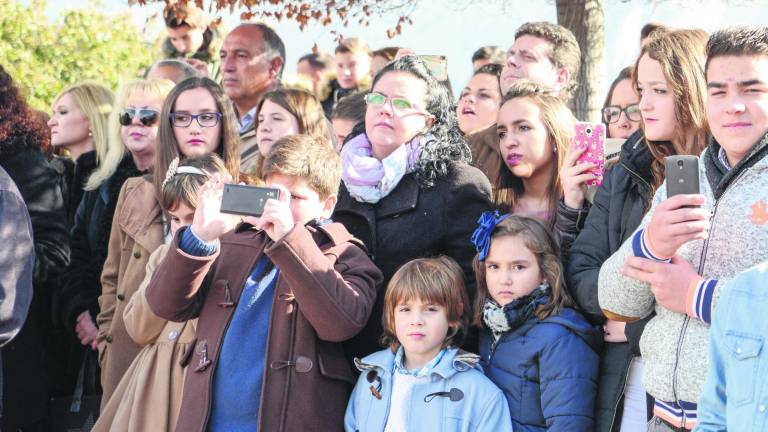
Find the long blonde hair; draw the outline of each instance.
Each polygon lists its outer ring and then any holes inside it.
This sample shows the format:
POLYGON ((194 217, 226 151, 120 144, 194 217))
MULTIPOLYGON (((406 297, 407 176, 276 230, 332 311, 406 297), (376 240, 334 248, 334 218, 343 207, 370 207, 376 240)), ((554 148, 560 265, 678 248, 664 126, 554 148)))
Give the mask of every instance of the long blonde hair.
POLYGON ((119 122, 120 113, 129 97, 136 93, 145 93, 165 99, 175 84, 167 80, 136 80, 124 84, 118 91, 113 108, 108 120, 108 139, 100 161, 98 165, 89 178, 84 188, 86 190, 95 190, 115 173, 120 163, 129 152, 122 140, 120 133, 121 126, 119 122))
POLYGON ((102 156, 106 153, 108 144, 108 119, 113 109, 113 105, 115 97, 113 92, 108 88, 101 84, 93 81, 85 81, 72 85, 66 88, 55 97, 53 106, 66 94, 70 94, 80 109, 85 115, 89 122, 97 162, 101 161, 102 156))

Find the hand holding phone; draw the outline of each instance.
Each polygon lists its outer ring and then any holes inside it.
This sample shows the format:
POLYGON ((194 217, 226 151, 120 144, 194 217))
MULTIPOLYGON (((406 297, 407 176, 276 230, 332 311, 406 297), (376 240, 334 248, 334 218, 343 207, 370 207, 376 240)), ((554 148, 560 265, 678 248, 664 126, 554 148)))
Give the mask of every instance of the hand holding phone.
POLYGON ((604 153, 605 139, 605 126, 601 123, 576 122, 574 142, 577 148, 583 150, 576 163, 591 163, 595 167, 590 171, 595 174, 595 178, 587 182, 587 186, 600 186, 604 173, 605 157, 604 153))
POLYGON ((592 129, 595 125, 580 123, 576 125, 576 133, 567 153, 559 174, 563 190, 563 199, 566 206, 573 209, 579 209, 583 208, 586 195, 586 186, 600 184, 602 177, 603 161, 597 159, 587 153, 602 152, 602 146, 593 143, 603 141, 593 140, 593 136, 599 136, 600 132, 592 129))
POLYGON ((698 157, 685 155, 665 157, 667 192, 668 197, 655 207, 645 233, 646 242, 652 253, 660 258, 670 258, 675 255, 680 247, 689 241, 703 239, 707 237, 710 224, 709 220, 710 216, 709 211, 703 208, 704 198, 699 192, 699 182, 698 157))
POLYGON ((291 201, 291 193, 282 184, 271 184, 269 188, 277 191, 277 198, 269 198, 265 202, 261 216, 259 218, 250 216, 245 218, 245 222, 250 223, 257 229, 264 230, 271 239, 276 242, 283 238, 293 229, 297 222, 302 224, 302 221, 295 221, 290 205, 291 201))
POLYGON ((224 189, 227 182, 232 181, 231 176, 216 173, 199 188, 197 196, 197 203, 191 229, 202 240, 209 243, 215 241, 223 234, 233 229, 239 222, 240 218, 221 212, 221 205, 224 189))

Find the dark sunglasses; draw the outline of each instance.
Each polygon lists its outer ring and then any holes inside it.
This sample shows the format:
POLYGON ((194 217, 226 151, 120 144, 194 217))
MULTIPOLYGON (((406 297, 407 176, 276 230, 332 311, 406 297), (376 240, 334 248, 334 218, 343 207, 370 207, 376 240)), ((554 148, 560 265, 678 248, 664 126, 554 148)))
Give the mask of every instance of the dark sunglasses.
POLYGON ((157 122, 159 118, 159 112, 151 109, 141 109, 125 108, 120 112, 119 119, 119 123, 123 126, 127 126, 131 124, 134 118, 138 117, 142 125, 146 126, 150 126, 157 122))

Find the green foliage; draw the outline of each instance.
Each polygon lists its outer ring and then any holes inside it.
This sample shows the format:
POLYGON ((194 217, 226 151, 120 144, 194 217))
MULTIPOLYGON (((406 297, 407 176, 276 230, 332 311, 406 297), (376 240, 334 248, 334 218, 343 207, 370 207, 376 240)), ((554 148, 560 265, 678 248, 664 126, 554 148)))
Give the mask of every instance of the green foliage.
POLYGON ((153 62, 153 51, 150 44, 146 43, 127 13, 109 16, 100 11, 101 6, 93 1, 87 9, 69 11, 52 23, 47 20, 43 12, 46 8, 45 0, 32 0, 27 7, 13 0, 7 2, 0 0, 0 61, 24 92, 33 108, 49 111, 52 100, 61 90, 70 85, 88 79, 100 82, 114 89, 122 82, 132 78, 153 62))

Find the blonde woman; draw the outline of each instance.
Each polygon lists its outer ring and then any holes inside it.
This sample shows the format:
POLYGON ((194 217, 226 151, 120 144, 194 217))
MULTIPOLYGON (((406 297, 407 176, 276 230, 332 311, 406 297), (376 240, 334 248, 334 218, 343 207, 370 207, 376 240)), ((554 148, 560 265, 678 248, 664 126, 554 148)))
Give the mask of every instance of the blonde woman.
POLYGON ((62 193, 65 203, 68 225, 71 229, 77 208, 83 195, 85 183, 106 151, 108 143, 108 119, 113 107, 114 93, 108 88, 98 83, 87 81, 70 86, 57 95, 52 106, 52 114, 48 123, 51 135, 51 145, 55 148, 62 148, 68 150, 70 159, 56 158, 64 167, 65 181, 62 185, 62 193))
POLYGON ((148 168, 147 153, 153 156, 160 109, 163 100, 172 87, 171 81, 134 81, 123 86, 116 97, 114 108, 107 122, 107 139, 102 141, 95 139, 94 144, 98 157, 98 163, 85 184, 83 197, 75 215, 71 236, 72 245, 71 262, 65 274, 59 315, 67 327, 76 333, 80 344, 92 349, 96 348, 97 329, 95 324, 99 309, 97 298, 101 292, 100 276, 107 254, 108 241, 119 192, 124 182, 131 177, 139 176, 148 168), (102 148, 96 147, 99 143, 104 144, 102 148))

